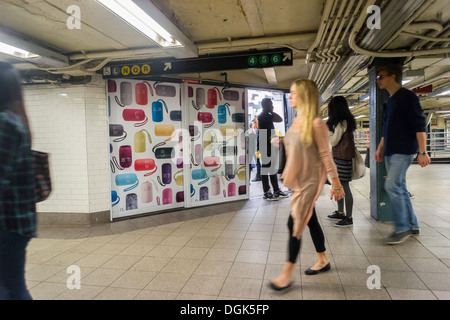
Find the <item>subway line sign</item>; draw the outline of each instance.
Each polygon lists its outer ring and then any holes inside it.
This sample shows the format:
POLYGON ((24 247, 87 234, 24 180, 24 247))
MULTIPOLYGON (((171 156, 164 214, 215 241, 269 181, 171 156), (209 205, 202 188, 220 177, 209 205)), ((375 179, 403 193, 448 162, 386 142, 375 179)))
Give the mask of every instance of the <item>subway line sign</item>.
POLYGON ((293 57, 292 50, 283 48, 284 49, 277 49, 261 51, 251 51, 227 54, 223 55, 213 55, 201 56, 197 58, 181 59, 172 59, 168 60, 158 59, 128 63, 113 63, 109 64, 103 68, 103 78, 130 78, 176 74, 207 72, 256 68, 267 68, 279 66, 293 66, 293 57))

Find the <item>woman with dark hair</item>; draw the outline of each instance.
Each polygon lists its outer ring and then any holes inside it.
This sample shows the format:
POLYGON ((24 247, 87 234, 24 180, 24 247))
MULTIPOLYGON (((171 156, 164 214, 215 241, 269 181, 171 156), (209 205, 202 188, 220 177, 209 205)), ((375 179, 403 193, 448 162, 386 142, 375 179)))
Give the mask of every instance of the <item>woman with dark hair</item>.
POLYGON ((27 289, 25 278, 25 264, 26 248, 31 238, 36 236, 36 206, 34 174, 31 147, 31 136, 24 106, 20 78, 10 63, 0 61, 0 300, 31 300, 32 298, 27 289))
POLYGON ((340 220, 333 225, 337 227, 353 226, 352 212, 353 206, 353 198, 349 183, 352 179, 352 160, 355 156, 355 146, 353 133, 356 129, 356 122, 353 115, 350 110, 346 99, 340 95, 332 98, 328 105, 328 118, 327 123, 330 133, 330 141, 332 148, 332 155, 338 171, 339 177, 345 192, 345 198, 338 201, 338 210, 327 218, 340 220), (346 212, 344 214, 344 201, 346 212))

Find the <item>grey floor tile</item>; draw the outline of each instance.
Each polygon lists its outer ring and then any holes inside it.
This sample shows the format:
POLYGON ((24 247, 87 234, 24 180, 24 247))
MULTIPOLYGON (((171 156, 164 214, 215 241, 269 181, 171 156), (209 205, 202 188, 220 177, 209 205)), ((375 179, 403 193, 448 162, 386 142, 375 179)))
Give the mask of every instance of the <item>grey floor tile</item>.
POLYGON ((347 300, 392 300, 388 292, 385 288, 381 287, 379 289, 373 288, 375 289, 369 289, 363 286, 355 286, 345 285, 343 286, 345 294, 347 300))
POLYGON ((436 296, 429 290, 409 289, 391 288, 387 288, 387 290, 393 301, 394 300, 437 300, 436 296))

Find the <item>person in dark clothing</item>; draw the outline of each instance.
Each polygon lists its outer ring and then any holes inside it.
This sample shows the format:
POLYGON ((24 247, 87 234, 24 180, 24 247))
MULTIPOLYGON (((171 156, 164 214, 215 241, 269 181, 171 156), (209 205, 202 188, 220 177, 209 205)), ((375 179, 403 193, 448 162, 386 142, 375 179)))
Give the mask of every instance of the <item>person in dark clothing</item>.
POLYGON ((330 141, 332 148, 333 159, 337 167, 340 180, 345 192, 345 198, 338 201, 338 210, 327 218, 341 220, 334 224, 337 227, 353 226, 352 212, 353 206, 353 198, 349 183, 352 179, 352 160, 355 156, 355 146, 353 133, 356 129, 356 122, 350 110, 346 99, 341 96, 336 96, 331 99, 328 105, 328 118, 327 123, 330 133, 330 141), (346 213, 344 213, 344 202, 345 204, 346 213))
POLYGON ((258 149, 261 155, 261 176, 264 194, 264 199, 271 201, 277 200, 280 198, 285 198, 289 196, 281 191, 278 185, 278 179, 277 175, 278 169, 278 154, 272 154, 272 146, 270 140, 275 136, 274 129, 274 122, 282 122, 283 120, 280 116, 273 111, 273 102, 268 98, 264 98, 261 102, 262 108, 263 110, 258 117, 258 149), (270 192, 269 178, 273 189, 273 193, 270 192))
POLYGON ((25 273, 26 248, 30 240, 36 236, 36 209, 35 186, 33 163, 33 158, 31 150, 31 137, 28 120, 24 105, 20 77, 9 62, 0 61, 0 205, 0 300, 33 300, 26 286, 25 273))
POLYGON ((426 150, 426 130, 425 117, 418 98, 414 92, 402 87, 401 83, 402 73, 402 67, 398 65, 387 65, 377 69, 377 76, 376 80, 379 87, 388 91, 389 95, 385 103, 383 133, 375 155, 375 161, 380 162, 385 161, 387 173, 385 184, 385 189, 391 201, 392 213, 394 225, 394 231, 387 240, 386 244, 397 244, 406 240, 409 236, 419 234, 419 226, 406 185, 406 173, 416 154, 418 163, 421 167, 425 167, 431 162, 426 150))

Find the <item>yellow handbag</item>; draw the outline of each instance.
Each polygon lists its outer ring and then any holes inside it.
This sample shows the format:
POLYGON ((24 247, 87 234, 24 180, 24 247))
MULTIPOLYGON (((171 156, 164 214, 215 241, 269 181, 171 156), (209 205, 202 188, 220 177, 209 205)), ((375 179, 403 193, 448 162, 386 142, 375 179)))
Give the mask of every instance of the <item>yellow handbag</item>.
POLYGON ((246 166, 242 166, 240 167, 235 171, 235 175, 237 175, 239 180, 246 180, 246 169, 245 171, 246 166))
POLYGON ((237 127, 233 126, 220 126, 220 131, 223 137, 224 136, 235 136, 237 132, 237 127))
POLYGON ((134 151, 138 153, 142 153, 146 151, 146 141, 144 132, 148 135, 148 139, 151 145, 152 141, 151 136, 149 132, 147 130, 143 129, 135 133, 134 138, 134 151))
POLYGON ((174 178, 176 185, 181 186, 185 185, 184 184, 184 177, 182 173, 183 173, 183 169, 178 170, 174 175, 174 178))
POLYGON ((155 135, 158 136, 171 136, 174 134, 175 130, 174 126, 172 125, 155 125, 155 135))

